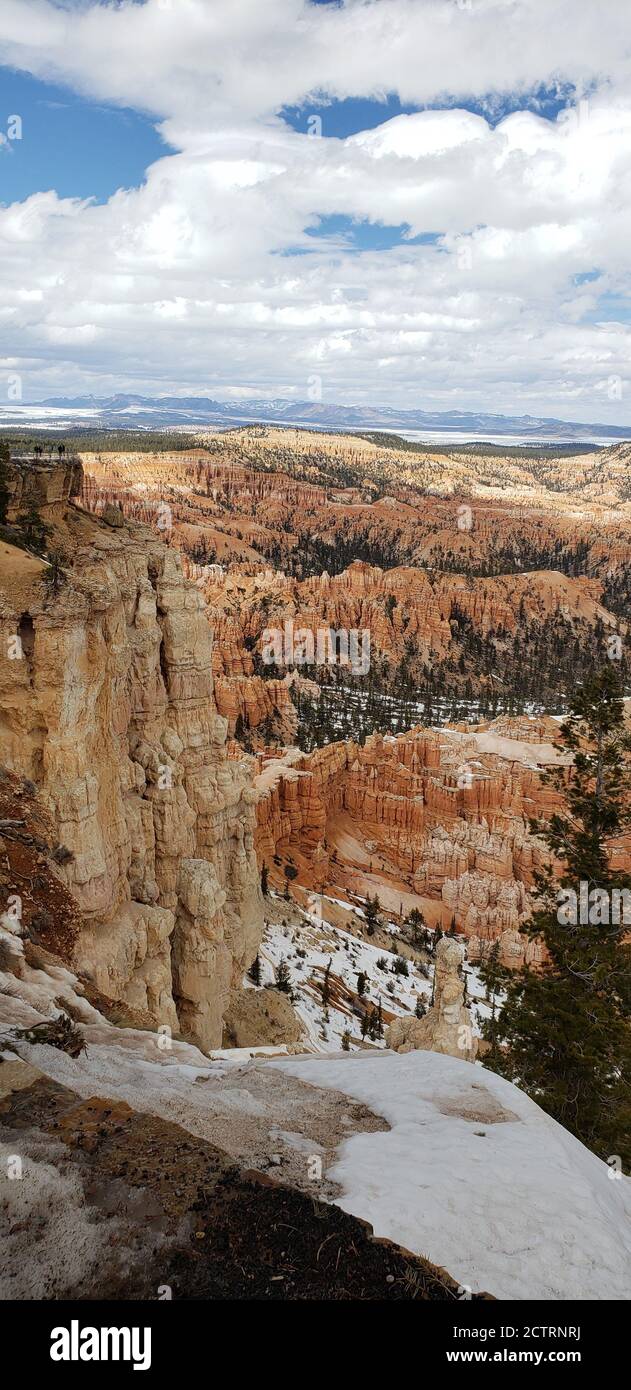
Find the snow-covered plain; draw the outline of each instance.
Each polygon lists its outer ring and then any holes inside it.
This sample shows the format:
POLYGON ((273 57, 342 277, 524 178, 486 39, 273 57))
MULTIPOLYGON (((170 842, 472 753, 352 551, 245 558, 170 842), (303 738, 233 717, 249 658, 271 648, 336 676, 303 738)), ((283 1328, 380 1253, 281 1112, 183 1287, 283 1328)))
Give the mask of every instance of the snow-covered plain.
POLYGON ((290 1058, 268 1063, 318 1087, 330 1087, 363 1102, 389 1122, 391 1131, 356 1135, 343 1144, 329 1176, 343 1186, 339 1206, 370 1221, 377 1235, 389 1238, 447 1268, 462 1284, 462 1296, 482 1289, 507 1300, 627 1299, 631 1293, 631 1181, 610 1169, 514 1086, 481 1066, 430 1052, 419 1051, 404 1055, 365 1053, 335 1058, 290 1058))

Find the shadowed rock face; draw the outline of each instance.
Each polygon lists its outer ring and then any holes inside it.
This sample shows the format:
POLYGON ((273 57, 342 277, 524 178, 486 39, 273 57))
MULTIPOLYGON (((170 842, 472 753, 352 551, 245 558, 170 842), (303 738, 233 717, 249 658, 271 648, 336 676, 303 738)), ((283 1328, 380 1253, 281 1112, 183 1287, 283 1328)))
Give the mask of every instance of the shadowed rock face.
MULTIPOLYGON (((142 528, 111 527, 69 506, 63 478, 50 496, 50 470, 43 470, 41 485, 46 494, 46 522, 66 557, 65 580, 57 595, 46 595, 41 581, 48 566, 13 547, 0 584, 0 763, 35 783, 67 854, 62 873, 84 918, 73 960, 106 995, 148 1012, 153 1020, 209 1046, 221 1045, 223 1016, 261 937, 261 909, 253 837, 253 800, 247 771, 225 753, 226 724, 216 712, 212 679, 212 638, 200 594, 183 577, 178 555, 142 528), (27 650, 12 642, 28 612, 32 639, 27 650)), ((27 488, 36 497, 40 469, 27 488)))

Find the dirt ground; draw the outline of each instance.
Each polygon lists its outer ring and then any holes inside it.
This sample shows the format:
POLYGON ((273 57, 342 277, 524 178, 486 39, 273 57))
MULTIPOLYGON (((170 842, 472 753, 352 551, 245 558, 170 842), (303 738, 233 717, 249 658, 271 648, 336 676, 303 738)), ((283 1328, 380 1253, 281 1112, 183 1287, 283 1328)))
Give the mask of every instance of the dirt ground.
POLYGON ((327 1177, 327 1169, 333 1162, 338 1145, 352 1134, 388 1130, 388 1123, 365 1106, 336 1091, 318 1088, 317 1107, 314 1103, 313 1087, 277 1069, 272 1072, 263 1061, 244 1064, 219 1083, 200 1078, 194 1084, 203 1088, 209 1118, 208 1137, 236 1161, 263 1172, 271 1172, 310 1195, 314 1193, 313 1167, 322 1174, 317 1183, 318 1196, 326 1200, 333 1200, 340 1188, 327 1177))
POLYGON ((0 1194, 0 1226, 4 1255, 0 1294, 3 1299, 27 1298, 236 1300, 457 1300, 458 1286, 445 1271, 387 1241, 375 1239, 368 1224, 287 1183, 238 1166, 226 1152, 155 1116, 136 1113, 122 1102, 81 1098, 67 1088, 29 1071, 19 1080, 20 1064, 8 1063, 11 1071, 0 1106, 0 1145, 23 1163, 25 1181, 4 1182, 0 1194))

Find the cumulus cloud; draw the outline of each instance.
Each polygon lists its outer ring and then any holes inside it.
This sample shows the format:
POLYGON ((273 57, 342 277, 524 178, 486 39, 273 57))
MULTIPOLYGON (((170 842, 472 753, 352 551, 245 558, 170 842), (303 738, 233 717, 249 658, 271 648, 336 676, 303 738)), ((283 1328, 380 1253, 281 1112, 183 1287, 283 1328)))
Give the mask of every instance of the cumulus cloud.
POLYGON ((225 394, 233 388, 305 397, 313 373, 321 377, 324 399, 552 413, 626 421, 625 395, 631 388, 628 323, 631 90, 619 0, 470 0, 351 0, 341 7, 286 0, 150 0, 147 4, 84 5, 79 12, 41 0, 4 0, 0 20, 0 58, 41 78, 53 78, 93 99, 119 102, 150 112, 176 151, 151 165, 141 188, 116 192, 104 206, 37 191, 23 203, 0 209, 3 353, 24 365, 26 399, 85 389, 191 390, 225 394), (326 138, 328 102, 388 92, 413 105, 449 100, 452 108, 401 115, 347 139, 326 138), (553 82, 574 86, 577 100, 554 122, 523 108, 495 123, 464 108, 468 100, 553 82), (359 250, 351 233, 312 236, 321 218, 341 218, 407 228, 399 244, 386 251, 359 250), (298 132, 282 120, 282 108, 310 100, 321 109, 324 138, 298 132))

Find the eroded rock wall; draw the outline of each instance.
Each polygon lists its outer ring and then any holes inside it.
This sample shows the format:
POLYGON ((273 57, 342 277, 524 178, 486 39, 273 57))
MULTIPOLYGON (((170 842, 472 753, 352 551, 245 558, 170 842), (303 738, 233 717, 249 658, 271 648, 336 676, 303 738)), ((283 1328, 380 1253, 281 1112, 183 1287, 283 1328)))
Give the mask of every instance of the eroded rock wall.
POLYGON ((41 582, 48 567, 10 546, 3 567, 0 618, 0 762, 36 783, 56 825, 59 842, 73 854, 62 870, 87 923, 77 945, 75 962, 106 994, 147 1010, 158 1023, 168 1024, 205 1047, 221 1045, 223 1016, 257 947, 263 923, 254 844, 254 800, 247 763, 226 757, 226 721, 216 712, 212 679, 212 636, 200 593, 183 578, 178 552, 166 548, 152 532, 134 526, 110 527, 67 505, 60 486, 54 536, 67 556, 66 580, 58 593, 47 596, 41 582))
POLYGON ((500 720, 466 733, 453 729, 418 729, 396 737, 372 735, 363 746, 350 742, 333 744, 308 754, 289 749, 281 759, 260 755, 255 783, 258 793, 256 841, 259 860, 269 865, 291 853, 299 867, 300 882, 319 890, 341 888, 355 880, 360 863, 347 838, 370 855, 367 867, 381 878, 437 904, 444 926, 455 916, 457 928, 468 936, 471 957, 478 960, 488 942, 500 937, 504 962, 513 965, 536 958, 537 948, 518 932, 528 914, 535 870, 542 862, 545 847, 528 831, 529 819, 548 816, 557 805, 557 794, 541 777, 545 767, 566 757, 554 743, 556 727, 553 720, 500 720))

